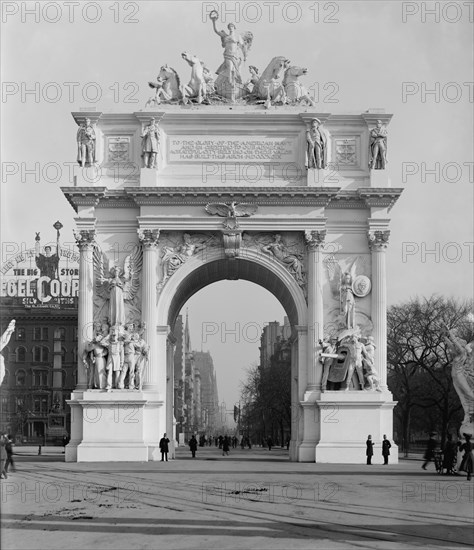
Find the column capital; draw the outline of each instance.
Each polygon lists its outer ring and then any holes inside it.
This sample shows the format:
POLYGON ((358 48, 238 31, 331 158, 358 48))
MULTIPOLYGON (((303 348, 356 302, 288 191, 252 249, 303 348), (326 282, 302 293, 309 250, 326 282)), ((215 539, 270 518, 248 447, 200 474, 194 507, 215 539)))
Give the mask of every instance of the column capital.
POLYGON ((89 249, 93 247, 95 243, 95 229, 82 229, 78 231, 73 230, 74 237, 76 241, 76 245, 77 245, 80 251, 89 249))
POLYGON ((320 230, 305 230, 305 239, 307 246, 309 250, 316 250, 320 248, 324 244, 326 236, 326 229, 320 230))
POLYGON ((372 250, 384 250, 388 247, 388 243, 390 234, 390 230, 369 230, 367 234, 369 247, 372 250))
POLYGON ((157 247, 160 234, 160 229, 138 229, 137 231, 139 240, 142 245, 144 249, 152 249, 157 247))

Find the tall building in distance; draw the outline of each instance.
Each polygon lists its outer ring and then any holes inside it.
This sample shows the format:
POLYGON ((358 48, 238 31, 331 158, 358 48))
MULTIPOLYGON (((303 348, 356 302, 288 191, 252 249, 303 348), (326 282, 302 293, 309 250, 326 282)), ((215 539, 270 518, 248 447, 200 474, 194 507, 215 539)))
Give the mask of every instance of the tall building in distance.
POLYGON ((273 358, 283 343, 288 341, 291 336, 291 327, 289 323, 288 317, 285 316, 283 326, 277 321, 268 322, 270 323, 263 328, 261 336, 260 355, 260 367, 264 369, 270 367, 273 358))
POLYGON ((209 352, 193 351, 190 334, 188 312, 186 316, 184 323, 182 315, 178 316, 175 324, 174 335, 176 339, 174 362, 174 413, 176 421, 176 438, 179 442, 179 434, 184 434, 184 438, 187 442, 193 434, 213 435, 215 431, 219 414, 217 383, 212 357, 209 352))
POLYGON ((218 392, 215 372, 212 357, 209 351, 194 352, 195 365, 200 374, 201 418, 202 431, 209 434, 214 433, 218 426, 217 422, 219 410, 218 392))

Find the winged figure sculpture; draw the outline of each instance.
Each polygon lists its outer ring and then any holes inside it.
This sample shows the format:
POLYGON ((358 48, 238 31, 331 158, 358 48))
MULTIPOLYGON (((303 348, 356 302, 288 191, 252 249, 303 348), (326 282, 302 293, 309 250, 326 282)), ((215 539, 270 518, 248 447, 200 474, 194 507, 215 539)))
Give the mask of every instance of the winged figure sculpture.
POLYGON ((142 265, 143 255, 141 247, 137 246, 131 252, 125 259, 122 268, 109 262, 105 254, 96 246, 94 249, 93 259, 96 282, 96 293, 98 297, 108 301, 108 318, 110 326, 119 326, 125 324, 125 302, 131 302, 137 294, 140 284, 139 277, 142 265))

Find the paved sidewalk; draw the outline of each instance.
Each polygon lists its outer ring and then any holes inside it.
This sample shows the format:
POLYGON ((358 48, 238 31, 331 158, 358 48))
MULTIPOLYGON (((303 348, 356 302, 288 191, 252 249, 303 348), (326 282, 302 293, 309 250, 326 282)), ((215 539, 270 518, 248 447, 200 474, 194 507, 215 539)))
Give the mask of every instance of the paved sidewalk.
POLYGON ((17 456, 17 471, 1 482, 2 518, 2 549, 9 549, 149 549, 299 549, 403 549, 423 547, 432 549, 470 547, 474 545, 472 522, 474 503, 474 484, 463 477, 440 476, 435 473, 433 463, 425 473, 417 461, 404 461, 397 465, 336 465, 289 463, 287 450, 273 449, 232 450, 225 458, 217 448, 198 448, 197 459, 192 459, 188 449, 178 449, 177 459, 169 462, 125 463, 65 463, 61 447, 58 454, 35 456, 17 456))

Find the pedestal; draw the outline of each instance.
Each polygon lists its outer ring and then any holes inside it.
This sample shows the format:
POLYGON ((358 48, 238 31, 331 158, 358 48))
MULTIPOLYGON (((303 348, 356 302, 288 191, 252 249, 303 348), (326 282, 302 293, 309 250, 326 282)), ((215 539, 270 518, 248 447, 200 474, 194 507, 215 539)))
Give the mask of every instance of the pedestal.
POLYGON ((395 405, 390 392, 342 391, 326 391, 314 405, 320 409, 320 438, 315 449, 315 460, 319 463, 351 463, 364 464, 366 460, 366 441, 369 433, 375 443, 373 464, 382 463, 381 444, 384 433, 390 441, 392 446, 390 450, 390 463, 398 463, 398 448, 392 438, 392 412, 395 405))
POLYGON ((374 188, 384 188, 391 187, 391 183, 388 172, 387 170, 372 170, 370 174, 370 186, 374 188))
POLYGON ((140 187, 156 187, 158 184, 158 173, 156 169, 142 168, 140 171, 140 187))
POLYGON ((307 169, 307 187, 337 187, 340 183, 337 172, 333 169, 325 168, 327 169, 307 169))
POLYGON ((102 180, 102 168, 98 165, 91 166, 87 167, 82 167, 78 165, 73 167, 74 186, 81 187, 91 187, 104 185, 104 182, 102 180))
POLYGON ((163 401, 159 401, 154 393, 123 390, 112 390, 108 392, 101 390, 89 390, 82 392, 74 391, 68 403, 71 407, 71 440, 66 449, 66 462, 138 461, 159 460, 158 444, 160 436, 157 428, 159 415, 164 414, 163 401))

